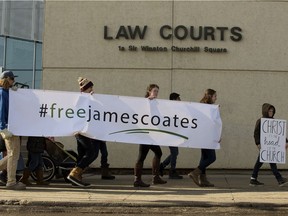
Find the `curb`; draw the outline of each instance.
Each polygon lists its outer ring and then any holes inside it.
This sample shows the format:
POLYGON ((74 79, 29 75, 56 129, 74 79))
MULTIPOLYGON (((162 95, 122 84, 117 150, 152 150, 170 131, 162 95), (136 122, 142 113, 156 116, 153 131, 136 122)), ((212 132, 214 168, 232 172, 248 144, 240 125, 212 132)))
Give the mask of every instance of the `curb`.
POLYGON ((153 207, 157 208, 168 207, 240 207, 253 208, 270 209, 288 207, 288 204, 262 203, 239 202, 223 203, 217 202, 213 203, 209 202, 194 202, 196 201, 188 202, 184 202, 172 203, 158 202, 160 203, 144 202, 139 203, 117 202, 110 203, 104 202, 89 202, 91 203, 83 202, 68 202, 40 201, 36 201, 30 202, 27 200, 19 200, 15 199, 13 200, 0 200, 0 206, 14 206, 37 207, 37 209, 41 208, 52 207, 58 207, 65 208, 74 207, 72 208, 79 207, 136 207, 153 207))

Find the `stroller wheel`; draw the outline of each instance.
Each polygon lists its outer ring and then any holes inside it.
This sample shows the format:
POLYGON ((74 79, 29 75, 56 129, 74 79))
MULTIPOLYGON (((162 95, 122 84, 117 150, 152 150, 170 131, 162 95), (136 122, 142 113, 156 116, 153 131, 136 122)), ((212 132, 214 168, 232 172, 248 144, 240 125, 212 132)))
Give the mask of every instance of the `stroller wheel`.
MULTIPOLYGON (((56 167, 54 163, 50 157, 45 155, 42 156, 43 160, 43 181, 49 181, 55 176, 56 172, 56 167)), ((33 172, 31 174, 32 179, 36 181, 37 179, 36 174, 37 173, 33 172)))

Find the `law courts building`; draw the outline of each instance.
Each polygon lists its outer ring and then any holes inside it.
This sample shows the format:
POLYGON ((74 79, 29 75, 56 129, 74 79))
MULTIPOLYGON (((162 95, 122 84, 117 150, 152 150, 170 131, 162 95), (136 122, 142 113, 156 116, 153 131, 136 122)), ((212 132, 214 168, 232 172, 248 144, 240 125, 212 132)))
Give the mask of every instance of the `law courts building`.
MULTIPOLYGON (((198 102, 202 97, 206 88, 211 88, 217 91, 223 125, 221 149, 216 152, 218 160, 210 167, 216 169, 252 169, 258 153, 254 142, 253 133, 256 120, 262 115, 262 104, 268 102, 276 106, 276 118, 288 120, 288 45, 287 41, 288 29, 288 1, 262 0, 191 0, 125 1, 117 0, 111 1, 81 0, 45 0, 44 4, 43 31, 41 41, 42 48, 41 89, 78 92, 79 88, 77 80, 79 76, 85 77, 94 82, 95 93, 143 97, 148 84, 157 83, 160 87, 159 98, 168 99, 170 92, 179 92, 182 100, 198 102)), ((138 154, 138 145, 132 144, 108 142, 109 160, 111 168, 133 168, 138 154)), ((193 168, 198 165, 200 149, 179 148, 177 168, 193 168)), ((59 137, 58 140, 64 143, 67 148, 77 148, 74 137, 59 137)), ((145 167, 151 167, 152 151, 145 161, 145 167)), ((162 147, 164 158, 170 153, 168 147, 162 147)), ((286 169, 288 165, 279 165, 281 169, 286 169)), ((99 167, 99 158, 93 165, 99 167)))

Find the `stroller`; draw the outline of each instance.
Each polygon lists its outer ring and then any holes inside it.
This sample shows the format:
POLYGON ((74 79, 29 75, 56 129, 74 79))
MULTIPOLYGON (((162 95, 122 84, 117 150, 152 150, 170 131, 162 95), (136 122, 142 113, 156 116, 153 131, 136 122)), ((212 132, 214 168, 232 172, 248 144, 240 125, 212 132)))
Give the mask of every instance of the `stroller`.
MULTIPOLYGON (((64 146, 63 144, 59 142, 53 141, 47 138, 45 138, 46 146, 46 148, 42 156, 43 160, 43 170, 44 172, 43 177, 43 181, 49 181, 54 178, 54 177, 59 178, 63 177, 64 178, 66 182, 68 182, 67 177, 72 169, 74 168, 76 163, 77 157, 77 153, 72 150, 64 150, 64 146)), ((37 180, 35 172, 31 172, 31 177, 35 180, 37 180)))
MULTIPOLYGON (((63 177, 68 183, 67 176, 68 176, 70 172, 75 166, 78 154, 72 150, 64 150, 64 146, 63 144, 59 142, 55 142, 47 138, 45 138, 46 144, 46 149, 43 155, 42 154, 43 162, 43 170, 44 172, 43 177, 43 181, 49 181, 54 178, 55 175, 58 178, 63 177)), ((13 85, 19 88, 29 89, 29 85, 22 83, 17 82, 13 85)), ((31 172, 31 176, 35 181, 37 180, 35 172, 31 172)), ((1 141, 0 139, 0 143, 1 145, 1 141)))

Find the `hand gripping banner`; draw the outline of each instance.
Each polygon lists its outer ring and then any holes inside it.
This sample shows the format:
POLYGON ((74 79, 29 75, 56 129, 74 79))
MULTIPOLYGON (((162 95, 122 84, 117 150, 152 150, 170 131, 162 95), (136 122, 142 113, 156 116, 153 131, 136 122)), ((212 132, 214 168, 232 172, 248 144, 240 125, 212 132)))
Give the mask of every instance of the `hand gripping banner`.
POLYGON ((173 146, 195 148, 220 149, 219 141, 221 136, 222 126, 218 105, 213 105, 198 103, 157 99, 151 100, 144 98, 97 94, 93 94, 58 91, 19 89, 15 91, 10 90, 9 109, 9 124, 8 128, 14 135, 25 136, 72 136, 78 133, 93 138, 101 140, 117 142, 141 144, 148 144, 166 146, 173 146))

